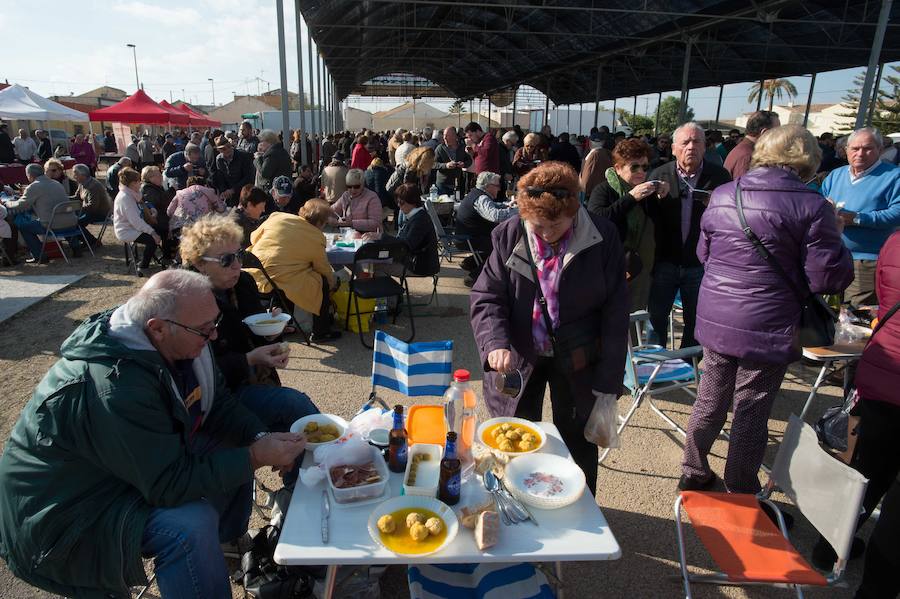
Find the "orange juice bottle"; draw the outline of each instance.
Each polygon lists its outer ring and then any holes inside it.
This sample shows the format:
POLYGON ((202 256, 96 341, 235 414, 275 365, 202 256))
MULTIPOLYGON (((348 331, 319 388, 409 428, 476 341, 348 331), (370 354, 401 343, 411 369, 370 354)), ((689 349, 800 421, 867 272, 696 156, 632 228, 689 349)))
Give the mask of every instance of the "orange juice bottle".
POLYGON ((457 432, 457 456, 465 465, 472 462, 472 449, 476 428, 476 416, 475 409, 477 397, 469 382, 470 374, 467 370, 459 369, 454 372, 453 382, 443 395, 445 418, 448 431, 457 432))

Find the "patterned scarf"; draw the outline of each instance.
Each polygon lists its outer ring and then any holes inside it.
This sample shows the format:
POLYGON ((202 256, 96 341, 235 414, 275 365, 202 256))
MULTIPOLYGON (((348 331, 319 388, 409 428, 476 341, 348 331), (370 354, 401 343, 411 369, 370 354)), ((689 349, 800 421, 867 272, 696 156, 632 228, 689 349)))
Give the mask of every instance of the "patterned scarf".
MULTIPOLYGON (((559 328, 559 303, 558 294, 560 277, 564 259, 572 231, 571 227, 560 239, 555 254, 551 245, 533 233, 529 233, 531 242, 536 258, 535 265, 541 290, 547 302, 547 308, 553 328, 559 328)), ((536 352, 540 355, 552 355, 552 343, 545 323, 541 306, 536 293, 532 314, 532 334, 536 352)))

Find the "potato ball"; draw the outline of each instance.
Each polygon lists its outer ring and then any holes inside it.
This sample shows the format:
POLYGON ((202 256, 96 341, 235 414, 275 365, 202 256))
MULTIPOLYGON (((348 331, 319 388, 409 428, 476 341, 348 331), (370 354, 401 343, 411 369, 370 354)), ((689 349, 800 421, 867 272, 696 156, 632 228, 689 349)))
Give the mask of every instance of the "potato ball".
POLYGON ((432 535, 436 535, 440 534, 443 528, 443 524, 441 520, 436 517, 432 517, 425 522, 425 526, 432 535))
POLYGON ((389 534, 393 533, 396 529, 396 523, 392 515, 386 514, 379 518, 377 522, 377 527, 382 533, 389 534))
POLYGON ((420 522, 415 522, 409 529, 409 533, 411 537, 414 541, 422 541, 426 539, 430 533, 424 524, 420 522))
POLYGON ((411 528, 417 523, 424 524, 425 520, 424 516, 417 512, 412 512, 407 515, 406 522, 407 527, 411 528))

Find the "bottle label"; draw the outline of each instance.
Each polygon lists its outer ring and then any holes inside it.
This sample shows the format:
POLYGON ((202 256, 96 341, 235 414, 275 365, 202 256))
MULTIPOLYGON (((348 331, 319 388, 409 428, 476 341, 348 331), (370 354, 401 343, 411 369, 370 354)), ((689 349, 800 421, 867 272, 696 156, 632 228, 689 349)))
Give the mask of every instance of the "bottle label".
POLYGON ((395 453, 396 461, 401 464, 406 464, 408 455, 408 447, 406 443, 403 443, 397 447, 395 453))
POLYGON ((459 497, 461 492, 461 476, 459 472, 457 472, 449 477, 446 483, 446 490, 448 495, 452 497, 459 497))

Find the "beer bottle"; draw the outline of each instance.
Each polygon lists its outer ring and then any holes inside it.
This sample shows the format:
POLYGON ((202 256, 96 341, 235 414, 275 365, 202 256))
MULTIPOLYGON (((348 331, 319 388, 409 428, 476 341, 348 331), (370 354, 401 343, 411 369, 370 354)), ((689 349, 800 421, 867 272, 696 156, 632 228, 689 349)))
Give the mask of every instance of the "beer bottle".
POLYGON ((457 433, 452 431, 447 433, 444 455, 440 465, 439 492, 439 499, 447 505, 454 505, 458 503, 460 499, 461 483, 461 463, 457 455, 456 444, 457 446, 457 433))
POLYGON ((398 404, 394 408, 393 424, 392 429, 389 434, 389 457, 388 461, 389 469, 393 472, 401 473, 405 472, 407 462, 408 448, 407 432, 404 423, 403 406, 398 404))

